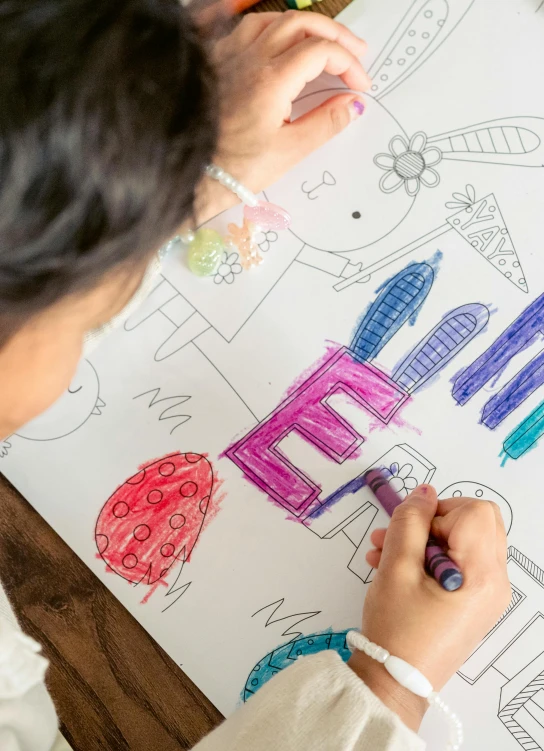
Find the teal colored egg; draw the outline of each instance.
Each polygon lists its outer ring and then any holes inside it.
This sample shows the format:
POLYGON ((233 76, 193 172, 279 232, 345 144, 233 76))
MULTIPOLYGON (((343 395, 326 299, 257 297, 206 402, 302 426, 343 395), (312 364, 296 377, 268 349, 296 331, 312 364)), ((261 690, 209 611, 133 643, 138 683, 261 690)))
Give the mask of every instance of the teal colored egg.
POLYGON ((188 250, 187 262, 191 272, 198 276, 208 276, 213 275, 216 271, 220 262, 224 248, 224 242, 222 237, 216 230, 209 228, 203 228, 196 231, 194 239, 190 244, 188 250))

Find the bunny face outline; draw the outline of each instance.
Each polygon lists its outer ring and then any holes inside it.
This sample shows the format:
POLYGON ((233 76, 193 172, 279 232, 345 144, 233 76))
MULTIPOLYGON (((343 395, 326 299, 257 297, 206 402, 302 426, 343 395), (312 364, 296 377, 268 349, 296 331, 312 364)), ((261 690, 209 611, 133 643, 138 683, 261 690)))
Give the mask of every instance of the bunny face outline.
MULTIPOLYGON (((309 248, 334 253, 352 253, 374 245, 394 231, 411 211, 417 197, 440 184, 440 171, 448 160, 467 161, 514 166, 542 167, 544 160, 544 119, 537 117, 509 117, 474 125, 433 136, 420 132, 407 134, 397 119, 383 104, 383 98, 405 82, 447 39, 471 9, 475 0, 413 0, 409 7, 369 70, 374 83, 365 97, 367 113, 321 149, 319 170, 312 162, 302 162, 297 168, 265 192, 272 202, 284 202, 293 216, 292 233, 309 248), (325 168, 335 177, 336 185, 322 188, 319 200, 309 201, 303 186, 314 185, 325 168), (363 179, 354 179, 354 175, 361 175, 363 179)), ((312 108, 329 97, 346 89, 326 89, 306 95, 299 100, 304 109, 312 108)))
MULTIPOLYGON (((366 115, 321 148, 320 168, 310 168, 307 161, 297 165, 288 175, 266 191, 267 198, 289 208, 293 221, 290 231, 303 243, 318 250, 342 252, 351 252, 375 244, 402 223, 412 209, 416 197, 399 190, 390 196, 375 189, 382 172, 374 164, 376 152, 376 137, 382 150, 387 150, 389 143, 400 134, 407 140, 407 135, 398 121, 381 102, 369 97, 366 106, 366 115), (339 248, 338 225, 342 224, 343 245, 339 248), (361 180, 357 180, 357 175, 366 176, 361 180), (365 134, 372 129, 370 138, 365 134)), ((305 95, 301 100, 310 110, 340 90, 328 89, 305 95)))
MULTIPOLYGON (((212 327, 230 343, 294 261, 337 278, 333 288, 339 292, 357 282, 366 283, 376 272, 454 228, 455 218, 440 214, 441 226, 413 228, 413 238, 400 237, 399 229, 417 201, 423 205, 426 193, 435 189, 448 160, 511 166, 544 168, 544 118, 533 116, 507 117, 428 137, 424 132, 407 134, 398 120, 384 105, 384 97, 409 79, 435 53, 468 14, 475 0, 403 0, 405 11, 369 70, 373 80, 372 90, 365 96, 367 112, 319 151, 319 159, 305 160, 267 191, 263 198, 286 208, 292 216, 292 224, 279 248, 283 256, 273 267, 269 262, 254 273, 259 277, 259 292, 254 284, 243 308, 225 296, 210 301, 206 284, 197 285, 184 269, 167 270, 164 275, 173 293, 156 294, 155 310, 171 304, 171 296, 181 292, 179 317, 189 322, 177 326, 157 351, 156 359, 165 359, 212 327), (195 315, 187 318, 187 302, 195 315)), ((483 236, 464 238, 509 278, 518 280, 519 289, 527 290, 517 255, 494 195, 490 194, 471 207, 476 195, 468 199, 465 211, 479 212, 493 206, 497 217, 485 225, 487 233, 502 232, 505 238, 488 241, 483 236), (508 258, 516 268, 509 270, 508 258), (500 253, 508 259, 494 257, 500 253)), ((297 115, 346 88, 327 88, 303 94, 294 108, 297 115)), ((245 279, 239 279, 232 294, 241 297, 245 279)), ((229 285, 213 285, 215 289, 224 291, 229 285)), ((446 202, 446 209, 460 209, 446 202)), ((131 321, 130 328, 139 324, 131 321)))

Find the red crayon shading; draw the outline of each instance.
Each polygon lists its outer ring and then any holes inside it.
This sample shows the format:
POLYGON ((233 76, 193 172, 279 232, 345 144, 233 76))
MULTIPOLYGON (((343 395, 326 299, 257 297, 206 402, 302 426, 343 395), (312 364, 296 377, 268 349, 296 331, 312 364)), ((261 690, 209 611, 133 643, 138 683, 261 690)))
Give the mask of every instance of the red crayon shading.
POLYGON ((145 465, 114 492, 102 509, 96 524, 95 537, 99 553, 110 569, 131 583, 153 584, 161 581, 175 563, 188 561, 204 525, 213 491, 214 476, 212 466, 204 455, 190 453, 184 454, 177 452, 145 465))

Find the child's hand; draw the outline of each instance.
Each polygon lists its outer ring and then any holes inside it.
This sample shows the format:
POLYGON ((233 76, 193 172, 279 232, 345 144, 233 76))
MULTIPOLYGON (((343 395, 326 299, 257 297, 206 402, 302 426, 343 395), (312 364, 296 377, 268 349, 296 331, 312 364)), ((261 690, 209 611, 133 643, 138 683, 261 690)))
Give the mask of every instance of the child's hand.
MULTIPOLYGON (((290 122, 292 103, 307 84, 325 71, 338 76, 351 90, 366 91, 371 83, 358 59, 366 50, 366 44, 342 25, 322 15, 289 11, 284 13, 262 13, 247 15, 233 33, 216 44, 215 55, 221 90, 221 134, 216 162, 253 191, 258 192, 271 184, 297 163, 344 128, 362 112, 362 97, 353 93, 337 94, 320 106, 294 122, 290 122)), ((214 194, 213 198, 215 203, 220 196, 214 194)))
MULTIPOLYGON (((388 530, 375 530, 371 539, 376 548, 367 555, 367 561, 378 569, 364 603, 362 631, 365 636, 416 667, 428 678, 435 690, 439 690, 459 668, 500 617, 509 604, 511 591, 506 569, 507 547, 505 529, 499 509, 492 502, 458 498, 438 502, 434 488, 420 485, 395 511, 388 530), (425 546, 430 532, 444 543, 444 547, 463 572, 464 584, 455 592, 445 592, 437 582, 425 573, 424 562, 425 546)), ((379 664, 356 652, 349 663, 383 701, 397 711, 408 725, 417 728, 426 704, 399 687, 379 664)))

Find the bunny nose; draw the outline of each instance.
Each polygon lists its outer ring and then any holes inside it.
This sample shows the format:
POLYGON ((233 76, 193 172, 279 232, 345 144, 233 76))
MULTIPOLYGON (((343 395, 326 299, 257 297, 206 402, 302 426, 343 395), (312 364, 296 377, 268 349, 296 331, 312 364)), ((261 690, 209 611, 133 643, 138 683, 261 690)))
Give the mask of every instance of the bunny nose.
POLYGON ((315 200, 319 197, 318 190, 324 186, 328 186, 330 187, 336 185, 336 180, 332 174, 328 171, 324 171, 322 177, 322 181, 319 183, 308 187, 308 182, 306 181, 302 184, 301 189, 307 196, 309 200, 315 200))

